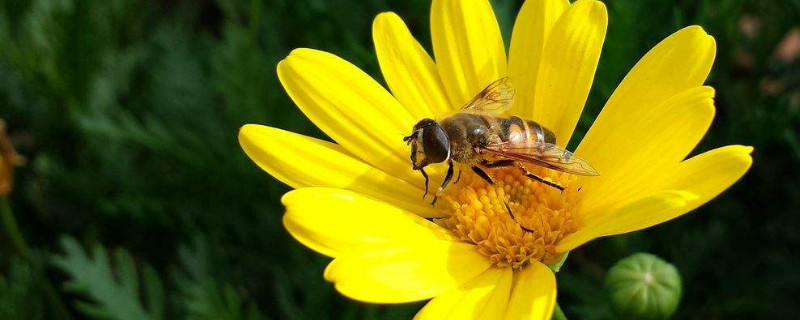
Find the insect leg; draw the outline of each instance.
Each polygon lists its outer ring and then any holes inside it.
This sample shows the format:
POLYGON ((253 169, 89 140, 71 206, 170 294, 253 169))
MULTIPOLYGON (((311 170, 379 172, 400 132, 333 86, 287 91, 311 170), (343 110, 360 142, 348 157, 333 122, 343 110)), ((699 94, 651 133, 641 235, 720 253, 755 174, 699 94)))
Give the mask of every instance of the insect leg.
POLYGON ((559 191, 563 191, 564 187, 561 186, 556 183, 549 181, 546 180, 532 173, 522 164, 518 162, 517 163, 517 164, 519 168, 523 173, 526 177, 530 178, 547 185, 554 188, 558 189, 559 191))
MULTIPOLYGON (((506 167, 514 165, 516 161, 508 159, 502 159, 504 160, 499 160, 492 162, 485 160, 481 161, 481 165, 482 165, 488 168, 506 167)), ((527 228, 517 221, 516 218, 507 202, 504 202, 505 207, 512 220, 516 222, 521 228, 524 231, 532 233, 535 233, 535 231, 531 229, 527 228)))
POLYGON ((512 220, 516 222, 521 228, 524 231, 532 233, 535 233, 535 230, 534 230, 527 228, 517 221, 514 214, 513 213, 507 202, 504 202, 504 204, 512 220))
MULTIPOLYGON (((481 162, 481 165, 488 167, 486 168, 505 167, 510 166, 514 164, 515 160, 505 159, 491 162, 485 160, 481 162)), ((524 231, 532 233, 535 233, 535 231, 524 226, 517 221, 508 203, 504 201, 504 204, 511 219, 517 223, 521 228, 524 231)), ((494 185, 494 183, 488 174, 480 168, 476 166, 472 166, 472 170, 491 185, 494 185)))
POLYGON ((423 195, 423 199, 424 199, 428 192, 428 186, 429 178, 427 174, 424 170, 424 168, 420 168, 420 171, 423 176, 425 180, 425 191, 423 195))
POLYGON ((507 167, 510 166, 514 165, 515 161, 510 159, 502 159, 504 160, 499 160, 491 162, 487 160, 483 160, 479 163, 483 166, 487 168, 507 167))
MULTIPOLYGON (((514 165, 516 161, 508 159, 504 159, 491 162, 485 160, 481 161, 481 165, 490 168, 506 167, 514 165)), ((514 212, 511 211, 511 207, 508 206, 508 202, 503 201, 503 205, 505 205, 509 215, 513 221, 517 223, 522 230, 528 232, 532 233, 536 233, 536 231, 527 228, 520 223, 514 215, 514 212)), ((472 171, 476 173, 487 182, 493 186, 494 182, 485 171, 478 167, 472 167, 472 171)))
POLYGON ((458 173, 456 179, 457 180, 452 183, 457 184, 460 180, 462 171, 459 167, 458 173))
POLYGON ((491 185, 494 185, 494 182, 490 176, 484 171, 480 168, 476 166, 472 166, 471 168, 473 172, 474 172, 480 177, 484 180, 491 185))
POLYGON ((453 176, 454 170, 453 165, 453 161, 451 160, 452 161, 448 161, 448 169, 447 171, 444 179, 441 186, 438 188, 431 203, 431 205, 435 205, 436 201, 437 201, 439 196, 447 186, 450 182, 453 176))

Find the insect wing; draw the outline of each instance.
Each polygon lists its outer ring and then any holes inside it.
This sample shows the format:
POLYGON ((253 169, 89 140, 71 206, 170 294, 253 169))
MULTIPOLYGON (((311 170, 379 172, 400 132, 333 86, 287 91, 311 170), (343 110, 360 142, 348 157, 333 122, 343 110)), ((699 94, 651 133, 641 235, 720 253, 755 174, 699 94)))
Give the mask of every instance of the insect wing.
POLYGON ((513 98, 516 91, 511 85, 508 77, 504 77, 491 83, 479 93, 469 102, 461 108, 461 111, 468 112, 474 111, 477 112, 483 112, 495 115, 501 114, 508 110, 513 105, 513 98))
POLYGON ((539 142, 526 146, 510 146, 507 144, 500 144, 493 146, 488 146, 484 151, 499 157, 517 160, 525 163, 529 163, 555 170, 577 175, 590 176, 596 176, 601 175, 587 161, 575 156, 569 151, 562 148, 554 144, 539 142))

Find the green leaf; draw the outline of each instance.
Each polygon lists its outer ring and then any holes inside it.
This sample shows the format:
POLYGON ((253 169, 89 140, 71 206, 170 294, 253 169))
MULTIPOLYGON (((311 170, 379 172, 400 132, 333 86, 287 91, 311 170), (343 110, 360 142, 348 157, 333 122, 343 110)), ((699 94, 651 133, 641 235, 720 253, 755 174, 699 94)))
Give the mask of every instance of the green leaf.
POLYGON ((150 311, 154 319, 165 319, 165 309, 164 305, 165 297, 164 289, 161 283, 161 281, 155 269, 148 265, 143 265, 142 272, 144 281, 145 299, 146 306, 150 311))
POLYGON ((149 266, 143 264, 145 282, 141 285, 144 296, 140 293, 140 285, 135 263, 127 251, 120 249, 115 252, 113 262, 108 256, 106 249, 99 245, 94 246, 90 257, 73 237, 65 237, 60 241, 65 254, 52 258, 52 264, 67 274, 70 279, 64 286, 66 290, 85 295, 88 301, 79 300, 75 302, 76 308, 84 314, 93 319, 112 319, 126 320, 130 319, 153 320, 164 319, 163 292, 163 287, 157 274, 149 266), (143 303, 142 299, 147 299, 147 309, 143 303))
POLYGON ((236 320, 257 320, 266 318, 258 310, 254 302, 246 303, 246 296, 242 290, 237 290, 229 284, 221 283, 214 279, 211 266, 212 265, 207 242, 203 237, 197 237, 192 246, 181 246, 180 253, 183 271, 175 274, 175 279, 182 298, 181 303, 186 315, 186 319, 193 320, 217 319, 236 320))

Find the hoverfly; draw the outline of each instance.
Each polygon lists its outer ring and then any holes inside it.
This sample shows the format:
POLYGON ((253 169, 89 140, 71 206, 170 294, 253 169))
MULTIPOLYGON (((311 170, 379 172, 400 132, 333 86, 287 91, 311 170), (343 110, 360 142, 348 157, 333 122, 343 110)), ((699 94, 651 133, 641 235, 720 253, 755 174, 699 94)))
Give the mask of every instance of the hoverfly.
POLYGON ((500 116, 512 106, 515 90, 510 86, 508 76, 491 83, 458 111, 437 120, 426 118, 415 124, 410 135, 403 138, 411 148, 412 169, 420 171, 425 179, 425 197, 428 192, 428 176, 424 169, 427 165, 447 161, 448 167, 444 180, 436 192, 431 203, 434 206, 438 198, 447 187, 454 176, 454 163, 465 165, 489 184, 495 183, 485 169, 504 167, 516 167, 527 177, 551 187, 563 191, 564 187, 544 179, 529 171, 523 164, 531 164, 576 175, 595 176, 600 174, 583 159, 576 157, 570 152, 556 145, 556 137, 552 131, 532 120, 525 120, 515 116, 502 117, 500 116))

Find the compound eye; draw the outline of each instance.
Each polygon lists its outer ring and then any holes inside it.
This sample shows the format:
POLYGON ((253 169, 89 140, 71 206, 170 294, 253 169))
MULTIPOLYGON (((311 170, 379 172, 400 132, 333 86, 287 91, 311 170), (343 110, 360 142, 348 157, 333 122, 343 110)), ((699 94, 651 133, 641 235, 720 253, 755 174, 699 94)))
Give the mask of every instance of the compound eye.
POLYGON ((422 146, 424 154, 430 163, 439 163, 448 159, 450 152, 449 140, 443 129, 439 125, 435 125, 425 128, 422 132, 422 146))

